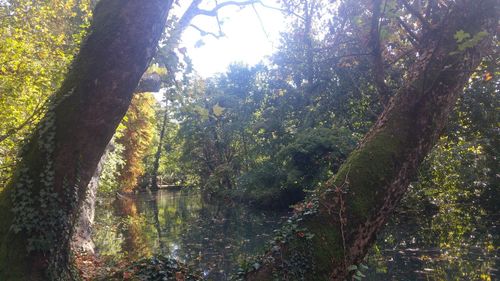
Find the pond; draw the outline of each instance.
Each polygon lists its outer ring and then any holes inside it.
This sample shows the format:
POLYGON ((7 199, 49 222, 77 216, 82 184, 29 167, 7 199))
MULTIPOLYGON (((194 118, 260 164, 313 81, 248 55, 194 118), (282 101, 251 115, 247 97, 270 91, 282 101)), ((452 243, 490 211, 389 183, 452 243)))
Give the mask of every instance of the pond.
MULTIPOLYGON (((187 263, 204 274, 207 280, 221 281, 228 280, 238 265, 252 255, 262 251, 277 225, 286 218, 287 213, 257 211, 226 200, 206 202, 196 190, 173 191, 161 190, 154 196, 148 193, 140 193, 131 198, 122 198, 122 200, 103 200, 96 209, 96 220, 93 237, 97 253, 109 263, 132 260, 157 254, 173 257, 187 263)), ((360 270, 366 276, 363 280, 498 280, 498 245, 493 241, 498 241, 498 234, 494 224, 470 231, 467 227, 461 224, 459 233, 450 234, 445 223, 440 225, 441 231, 432 225, 434 218, 424 226, 420 220, 405 219, 397 221, 393 220, 379 238, 377 244, 370 253, 366 265, 360 270), (448 234, 442 237, 444 230, 448 234)))

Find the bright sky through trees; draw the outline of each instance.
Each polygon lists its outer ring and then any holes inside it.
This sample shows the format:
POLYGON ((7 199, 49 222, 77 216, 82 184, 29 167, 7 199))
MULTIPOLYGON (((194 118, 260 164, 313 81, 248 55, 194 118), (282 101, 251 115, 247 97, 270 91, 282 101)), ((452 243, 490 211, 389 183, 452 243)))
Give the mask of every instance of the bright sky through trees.
MULTIPOLYGON (((235 7, 226 7, 220 10, 219 14, 219 18, 222 23, 222 31, 225 35, 224 37, 217 39, 213 36, 209 35, 202 37, 199 31, 191 27, 187 29, 183 36, 183 45, 187 48, 195 69, 201 77, 207 77, 219 72, 225 71, 228 65, 234 62, 242 62, 246 64, 253 65, 257 63, 273 52, 279 43, 279 34, 283 29, 285 25, 285 18, 280 11, 266 8, 258 4, 252 6, 248 6, 242 9, 235 7), (197 43, 200 38, 203 42, 202 46, 196 47, 197 43)), ((216 19, 211 17, 199 16, 194 19, 193 24, 207 32, 218 34, 218 28, 216 19)))

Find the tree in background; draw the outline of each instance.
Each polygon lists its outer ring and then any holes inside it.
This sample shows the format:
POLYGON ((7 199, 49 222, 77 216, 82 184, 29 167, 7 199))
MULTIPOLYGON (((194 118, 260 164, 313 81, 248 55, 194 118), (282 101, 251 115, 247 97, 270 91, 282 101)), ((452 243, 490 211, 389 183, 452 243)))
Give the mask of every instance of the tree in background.
MULTIPOLYGON (((377 103, 385 109, 374 126, 340 168, 336 176, 320 186, 307 202, 296 207, 297 213, 281 231, 271 250, 261 260, 252 264, 253 270, 244 277, 253 280, 271 280, 277 276, 292 279, 343 280, 351 274, 372 243, 375 236, 405 192, 420 163, 436 142, 447 122, 447 116, 473 71, 489 48, 484 39, 494 31, 494 1, 428 2, 386 1, 342 1, 335 18, 346 20, 336 31, 354 41, 339 49, 345 53, 333 53, 333 61, 346 67, 359 66, 369 92, 377 95, 377 103), (362 56, 371 58, 370 67, 362 68, 364 60, 342 58, 362 56), (348 37, 353 34, 366 36, 365 40, 348 37), (369 53, 347 53, 353 50, 369 50, 369 53), (402 37, 383 37, 384 32, 390 34, 398 34, 402 37), (387 71, 387 65, 394 65, 395 71, 387 71)), ((0 242, 0 276, 7 278, 44 280, 47 268, 54 278, 70 278, 67 242, 88 183, 107 144, 126 111, 132 97, 131 93, 150 60, 170 4, 162 1, 126 1, 102 0, 98 6, 93 27, 89 37, 46 117, 23 152, 23 159, 11 187, 0 195, 0 242)), ((253 100, 256 109, 247 114, 249 127, 239 124, 238 106, 246 102, 245 96, 236 91, 234 105, 231 100, 224 104, 217 87, 208 87, 204 90, 211 99, 193 107, 193 129, 207 121, 195 147, 203 145, 202 139, 209 139, 205 155, 214 165, 218 183, 232 188, 230 175, 253 162, 239 159, 240 155, 247 156, 243 138, 264 113, 267 98, 253 100)), ((305 127, 293 110, 284 110, 282 116, 284 137, 271 130, 267 132, 268 137, 257 142, 274 144, 276 149, 286 147, 284 161, 288 167, 301 167, 304 160, 309 163, 326 160, 314 155, 315 151, 335 150, 319 136, 312 146, 300 134, 305 127), (303 147, 314 153, 304 157, 303 147)), ((277 96, 302 92, 289 78, 283 78, 281 87, 290 91, 270 91, 277 96)), ((245 88, 246 83, 227 84, 223 91, 232 94, 231 89, 245 88)), ((319 133, 322 124, 330 124, 323 120, 311 127, 319 133)), ((272 87, 256 78, 258 89, 272 87)), ((261 152, 254 163, 272 157, 261 152)), ((332 85, 339 84, 340 79, 334 75, 332 85)), ((309 100, 303 104, 312 109, 309 100)), ((327 129, 343 127, 331 125, 327 129)), ((273 121, 270 114, 266 121, 273 121)))
MULTIPOLYGON (((394 2, 390 13, 383 13, 388 2, 376 1, 344 1, 339 8, 340 17, 346 17, 349 28, 364 28, 370 31, 367 39, 374 58, 373 72, 385 78, 386 73, 375 69, 385 58, 384 54, 390 51, 391 38, 381 39, 383 27, 394 27, 383 23, 401 20, 407 28, 407 23, 402 18, 411 21, 419 30, 404 29, 402 34, 415 37, 417 41, 408 55, 412 61, 401 73, 406 80, 390 100, 374 125, 340 168, 338 173, 315 193, 282 230, 282 236, 276 240, 274 246, 245 277, 250 280, 272 280, 276 275, 296 279, 323 280, 344 280, 353 273, 374 241, 377 233, 383 226, 415 176, 419 165, 437 141, 447 123, 448 116, 469 79, 472 70, 476 70, 483 56, 491 49, 490 42, 483 44, 483 39, 493 32, 496 20, 493 1, 427 2, 422 7, 406 1, 394 2)), ((374 76, 373 80, 382 104, 386 97, 392 96, 385 79, 378 79, 374 76)), ((392 32, 402 32, 389 28, 392 32)))
POLYGON ((153 95, 149 93, 143 93, 134 95, 127 113, 124 118, 123 123, 124 128, 123 133, 116 141, 123 147, 122 155, 124 164, 117 172, 119 175, 117 183, 119 190, 126 193, 130 193, 136 188, 139 177, 143 175, 145 171, 143 160, 148 153, 152 146, 152 141, 155 134, 155 113, 154 108, 156 101, 153 95))

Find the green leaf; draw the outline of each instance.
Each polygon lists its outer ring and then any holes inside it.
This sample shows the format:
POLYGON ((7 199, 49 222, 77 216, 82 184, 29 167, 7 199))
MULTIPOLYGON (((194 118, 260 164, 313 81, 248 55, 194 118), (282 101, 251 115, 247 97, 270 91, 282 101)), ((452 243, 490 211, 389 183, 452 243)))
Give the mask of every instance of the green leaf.
POLYGON ((356 265, 351 265, 347 268, 349 272, 352 271, 359 269, 358 268, 358 266, 356 265))
POLYGON ((362 278, 366 277, 362 272, 358 270, 359 271, 356 271, 355 275, 356 273, 356 276, 362 277, 362 278))
POLYGON ((470 38, 470 34, 464 31, 464 30, 460 30, 455 33, 454 37, 458 43, 460 43, 464 41, 466 39, 470 38))

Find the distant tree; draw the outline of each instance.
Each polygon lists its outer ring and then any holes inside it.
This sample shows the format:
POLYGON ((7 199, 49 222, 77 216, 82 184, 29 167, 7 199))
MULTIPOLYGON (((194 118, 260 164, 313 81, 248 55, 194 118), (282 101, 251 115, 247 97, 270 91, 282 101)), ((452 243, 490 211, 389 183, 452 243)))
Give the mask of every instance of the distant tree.
POLYGON ((145 171, 143 160, 149 151, 152 144, 153 135, 155 134, 155 125, 154 106, 156 101, 153 95, 148 93, 135 94, 123 121, 124 128, 123 133, 116 141, 123 146, 123 157, 124 165, 117 171, 119 175, 118 180, 119 190, 128 193, 132 192, 136 188, 139 177, 143 175, 145 171))

